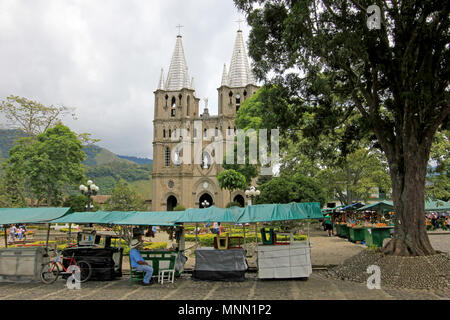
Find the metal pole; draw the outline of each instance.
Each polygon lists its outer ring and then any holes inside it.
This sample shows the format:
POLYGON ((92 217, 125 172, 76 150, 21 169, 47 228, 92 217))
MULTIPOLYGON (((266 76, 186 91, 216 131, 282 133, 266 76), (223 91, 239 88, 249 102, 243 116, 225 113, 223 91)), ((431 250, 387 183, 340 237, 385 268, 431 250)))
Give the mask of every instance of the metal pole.
POLYGON ((5 248, 8 248, 8 243, 7 239, 8 241, 7 236, 8 238, 7 233, 7 228, 5 224, 4 227, 4 234, 5 244, 5 248))
POLYGON ((70 245, 71 239, 71 225, 73 224, 69 223, 69 234, 68 245, 70 245))
POLYGON ((51 224, 49 222, 48 225, 47 236, 46 243, 46 247, 48 251, 48 244, 49 240, 50 228, 51 224))
POLYGON ((195 231, 196 237, 196 246, 198 246, 198 223, 196 223, 195 231))
POLYGON ((243 223, 243 227, 244 239, 244 249, 246 246, 246 236, 245 223, 243 223))

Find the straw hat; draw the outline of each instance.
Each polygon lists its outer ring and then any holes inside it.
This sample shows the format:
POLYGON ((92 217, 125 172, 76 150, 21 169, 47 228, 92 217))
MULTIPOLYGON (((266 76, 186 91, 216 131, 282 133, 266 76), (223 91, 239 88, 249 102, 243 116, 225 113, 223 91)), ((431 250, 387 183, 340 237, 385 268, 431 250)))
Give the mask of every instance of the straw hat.
POLYGON ((136 239, 133 239, 130 245, 131 248, 133 248, 137 247, 140 243, 140 241, 136 239))

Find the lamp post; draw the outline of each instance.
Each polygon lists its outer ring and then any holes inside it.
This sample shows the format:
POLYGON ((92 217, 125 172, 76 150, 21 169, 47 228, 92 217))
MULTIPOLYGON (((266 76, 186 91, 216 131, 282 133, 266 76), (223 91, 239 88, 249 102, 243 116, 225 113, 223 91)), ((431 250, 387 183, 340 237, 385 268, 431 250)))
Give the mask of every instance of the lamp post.
POLYGON ((204 200, 201 204, 203 208, 205 208, 209 207, 210 203, 206 200, 204 200))
MULTIPOLYGON (((251 186, 250 189, 246 190, 245 193, 246 197, 249 198, 248 203, 249 206, 251 206, 254 198, 255 197, 260 195, 260 190, 255 190, 257 189, 253 186, 251 186)), ((258 242, 257 227, 257 223, 256 221, 255 230, 255 242, 257 248, 258 242)), ((246 245, 245 232, 245 224, 243 224, 244 236, 244 246, 246 245)))
POLYGON ((87 209, 87 211, 90 211, 92 207, 91 206, 91 197, 92 195, 96 195, 99 190, 99 187, 94 184, 91 180, 88 180, 87 182, 87 186, 81 185, 80 184, 79 188, 82 194, 87 196, 88 200, 87 209))
POLYGON ((252 204, 254 197, 258 196, 260 195, 260 191, 258 190, 253 186, 251 188, 245 191, 245 194, 247 198, 250 198, 248 202, 249 205, 253 205, 252 204))
MULTIPOLYGON (((82 194, 87 196, 88 200, 87 207, 87 211, 90 212, 92 207, 91 204, 91 196, 95 195, 98 193, 99 189, 99 187, 95 185, 92 181, 93 180, 88 180, 87 182, 87 186, 81 185, 80 184, 79 188, 82 194)), ((89 224, 89 228, 92 228, 92 224, 89 224)))

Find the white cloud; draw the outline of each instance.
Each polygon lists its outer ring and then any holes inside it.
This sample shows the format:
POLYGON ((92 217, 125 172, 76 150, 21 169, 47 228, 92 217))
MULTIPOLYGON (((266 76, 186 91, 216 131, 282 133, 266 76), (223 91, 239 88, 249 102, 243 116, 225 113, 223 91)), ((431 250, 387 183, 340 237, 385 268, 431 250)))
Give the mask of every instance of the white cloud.
MULTIPOLYGON (((153 112, 154 96, 162 66, 167 73, 178 30, 175 25, 182 24, 183 43, 190 75, 195 78, 196 95, 200 98, 209 97, 210 113, 217 114, 217 88, 220 84, 224 62, 229 66, 237 28, 236 20, 241 17, 231 0, 191 0, 187 1, 171 0, 162 1, 136 0, 32 0, 0 0, 0 100, 11 94, 35 100, 47 105, 64 105, 76 108, 77 120, 66 119, 66 123, 76 132, 90 132, 94 138, 102 139, 99 144, 118 154, 152 157, 153 112)), ((243 26, 244 36, 248 36, 248 27, 243 26)))

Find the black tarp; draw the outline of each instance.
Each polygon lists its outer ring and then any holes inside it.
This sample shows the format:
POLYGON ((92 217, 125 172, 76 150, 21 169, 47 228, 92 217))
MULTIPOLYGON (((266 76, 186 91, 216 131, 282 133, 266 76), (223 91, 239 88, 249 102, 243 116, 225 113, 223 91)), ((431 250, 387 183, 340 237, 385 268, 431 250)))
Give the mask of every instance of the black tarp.
POLYGON ((248 267, 245 257, 245 250, 241 249, 219 250, 212 248, 200 248, 195 250, 196 260, 195 268, 192 277, 195 280, 243 281, 245 280, 245 272, 248 267))
MULTIPOLYGON (((74 257, 76 261, 84 260, 90 264, 93 270, 90 280, 111 280, 122 276, 122 268, 123 248, 103 248, 81 247, 76 248, 71 248, 65 249, 62 253, 64 258, 74 257)), ((69 267, 70 261, 65 258, 63 262, 65 268, 69 267)))

